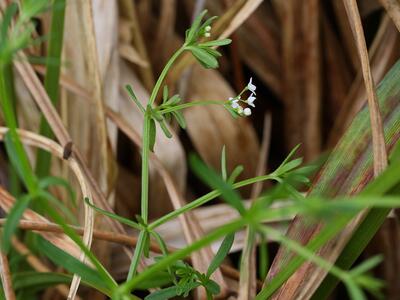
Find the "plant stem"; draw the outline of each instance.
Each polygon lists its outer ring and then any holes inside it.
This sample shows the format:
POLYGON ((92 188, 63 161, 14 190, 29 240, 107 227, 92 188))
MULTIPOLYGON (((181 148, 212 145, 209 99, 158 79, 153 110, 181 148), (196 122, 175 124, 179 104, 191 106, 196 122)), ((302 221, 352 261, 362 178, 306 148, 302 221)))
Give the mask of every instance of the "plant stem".
POLYGON ((150 106, 148 106, 146 110, 144 118, 143 135, 142 159, 141 182, 141 215, 146 225, 148 220, 148 192, 149 186, 148 188, 149 182, 149 158, 150 136, 150 127, 151 115, 150 106))
POLYGON ((186 45, 185 43, 182 47, 177 50, 167 63, 161 73, 152 91, 149 101, 149 105, 153 105, 161 86, 161 85, 165 78, 169 70, 178 57, 185 51, 186 45))
POLYGON ((223 105, 226 103, 219 101, 196 101, 194 102, 190 102, 175 106, 160 110, 161 113, 164 114, 169 113, 174 111, 178 111, 183 109, 195 106, 200 106, 213 104, 216 105, 223 105))
POLYGON ((136 273, 139 262, 144 249, 144 239, 146 238, 146 234, 148 234, 143 230, 141 231, 140 231, 135 249, 133 257, 131 261, 131 262, 127 278, 127 281, 131 280, 132 278, 136 273))

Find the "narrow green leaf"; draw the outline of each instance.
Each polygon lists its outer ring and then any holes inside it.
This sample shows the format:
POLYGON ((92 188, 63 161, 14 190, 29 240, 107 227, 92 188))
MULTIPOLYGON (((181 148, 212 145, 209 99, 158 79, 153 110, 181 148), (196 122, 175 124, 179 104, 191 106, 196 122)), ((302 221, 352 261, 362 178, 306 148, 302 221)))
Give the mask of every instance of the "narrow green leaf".
POLYGON ((150 119, 149 130, 149 147, 150 151, 154 152, 154 147, 156 139, 156 127, 154 119, 150 119))
POLYGON ((60 284, 67 284, 71 282, 72 278, 70 275, 58 273, 50 272, 40 272, 29 271, 25 272, 19 272, 13 275, 13 287, 15 290, 28 289, 43 289, 52 286, 60 284))
POLYGON ((17 198, 7 217, 6 222, 4 226, 2 240, 2 247, 4 252, 6 253, 10 250, 11 240, 12 236, 17 228, 20 220, 25 210, 28 206, 32 199, 31 195, 27 194, 19 198, 17 198))
POLYGON ((218 284, 214 281, 210 279, 205 282, 204 286, 207 290, 209 292, 213 295, 218 295, 220 292, 220 288, 218 284))
POLYGON ((186 34, 186 43, 189 44, 193 43, 195 38, 197 38, 198 31, 200 27, 202 20, 207 13, 207 10, 203 10, 195 19, 192 24, 192 25, 186 34))
POLYGON ((8 5, 4 13, 3 17, 1 21, 0 32, 0 50, 1 52, 1 48, 5 45, 7 37, 7 32, 13 17, 16 14, 18 7, 17 3, 13 2, 9 5, 8 5))
POLYGON ((223 261, 229 253, 234 241, 235 234, 228 234, 224 239, 214 258, 213 259, 210 264, 207 271, 206 276, 209 277, 214 273, 217 268, 221 265, 223 261))
POLYGON ((163 103, 166 103, 167 99, 168 101, 169 94, 168 87, 166 84, 163 88, 163 103))
POLYGON ((148 234, 149 233, 143 230, 139 232, 139 234, 137 242, 131 262, 127 278, 127 282, 128 281, 136 275, 137 269, 138 266, 143 252, 148 234))
POLYGON ((159 122, 160 126, 167 138, 172 138, 172 135, 164 121, 160 121, 162 122, 159 122))
POLYGON ((202 43, 198 44, 200 45, 198 46, 205 47, 224 46, 229 44, 233 41, 230 39, 223 39, 219 40, 215 40, 202 43))
POLYGON ((177 121, 179 125, 182 129, 186 129, 186 122, 184 117, 182 113, 183 112, 177 111, 173 111, 172 113, 177 121))
POLYGON ((353 277, 358 276, 359 276, 374 268, 378 265, 383 261, 383 257, 382 255, 378 255, 368 259, 357 266, 350 271, 350 272, 353 277))
POLYGON ((221 156, 221 175, 223 180, 226 181, 227 181, 227 175, 226 158, 226 151, 225 144, 222 149, 221 156))
MULTIPOLYGON (((53 0, 52 15, 51 22, 46 61, 46 72, 44 82, 45 89, 53 105, 56 106, 59 98, 59 83, 61 64, 61 55, 63 43, 64 31, 64 24, 66 0, 53 0)), ((49 174, 51 162, 51 154, 44 150, 38 148, 35 171, 39 178, 46 176, 49 174)), ((41 135, 52 138, 54 135, 46 119, 42 115, 40 122, 40 129, 39 131, 41 135)), ((40 11, 42 6, 47 4, 43 3, 33 11, 40 11)))
POLYGON ((57 207, 63 214, 66 219, 73 224, 78 225, 79 223, 75 215, 65 204, 48 192, 43 190, 39 190, 38 195, 38 197, 41 197, 45 199, 55 207, 57 207))
POLYGON ((130 85, 126 85, 125 87, 128 92, 128 93, 130 96, 130 97, 134 102, 142 113, 145 114, 145 110, 141 103, 137 98, 131 86, 130 85))
POLYGON ((196 175, 204 182, 211 187, 220 191, 223 198, 227 203, 233 207, 242 215, 245 213, 245 209, 241 200, 241 199, 235 190, 233 190, 232 186, 226 182, 222 180, 222 178, 218 176, 215 171, 210 169, 196 156, 192 154, 189 158, 190 165, 196 175))
POLYGON ((75 207, 77 206, 75 193, 68 181, 60 177, 52 176, 46 176, 48 177, 41 178, 38 183, 40 188, 44 190, 48 189, 51 186, 60 186, 64 187, 67 191, 69 195, 71 201, 75 207))
POLYGON ((110 290, 106 288, 107 285, 99 275, 97 271, 84 264, 74 257, 55 246, 43 238, 39 236, 38 242, 40 249, 41 253, 45 255, 55 264, 64 268, 70 272, 79 275, 82 279, 93 287, 107 295, 111 294, 110 290))
POLYGON ((181 100, 180 96, 177 94, 173 95, 165 104, 166 105, 170 105, 172 106, 178 104, 181 100))
POLYGON ((99 208, 90 202, 88 198, 85 198, 85 203, 95 210, 96 211, 106 216, 116 220, 123 224, 124 224, 136 229, 141 230, 142 228, 139 224, 129 219, 122 217, 118 215, 104 210, 100 208, 99 208))
POLYGON ((194 47, 188 47, 188 48, 201 65, 206 68, 210 68, 213 69, 218 68, 219 65, 217 60, 215 57, 205 50, 201 48, 193 46, 194 47))
POLYGON ((244 168, 242 165, 240 165, 236 167, 235 168, 229 177, 227 181, 230 184, 234 184, 238 176, 243 172, 244 168))

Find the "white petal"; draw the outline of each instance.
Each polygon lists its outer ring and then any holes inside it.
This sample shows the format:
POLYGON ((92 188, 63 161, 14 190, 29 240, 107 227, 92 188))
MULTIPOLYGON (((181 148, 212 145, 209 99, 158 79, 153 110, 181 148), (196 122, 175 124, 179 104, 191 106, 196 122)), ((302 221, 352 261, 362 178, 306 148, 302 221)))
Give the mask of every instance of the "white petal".
POLYGON ((206 33, 207 32, 211 31, 211 26, 206 26, 205 29, 206 33))
POLYGON ((231 107, 235 109, 239 107, 239 104, 236 102, 232 102, 231 106, 233 106, 231 107))
POLYGON ((206 37, 210 37, 211 36, 209 32, 207 32, 203 35, 206 37))
POLYGON ((246 116, 250 116, 251 114, 251 109, 249 108, 245 108, 243 111, 244 115, 246 116))
POLYGON ((255 93, 256 87, 252 82, 252 79, 251 77, 247 86, 248 90, 250 90, 252 93, 257 94, 255 93))

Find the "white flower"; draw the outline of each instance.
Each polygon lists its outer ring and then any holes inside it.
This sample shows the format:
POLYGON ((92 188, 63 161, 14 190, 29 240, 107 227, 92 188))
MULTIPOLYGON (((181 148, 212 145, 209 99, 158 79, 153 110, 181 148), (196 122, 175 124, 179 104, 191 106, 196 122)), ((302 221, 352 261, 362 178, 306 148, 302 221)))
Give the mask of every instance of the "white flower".
POLYGON ((240 115, 242 115, 244 111, 242 107, 240 105, 237 109, 237 113, 240 115))
POLYGON ((253 96, 253 95, 252 93, 246 101, 246 103, 250 106, 255 107, 254 102, 256 99, 257 98, 253 96))
POLYGON ((208 32, 212 31, 211 30, 211 25, 210 27, 209 25, 205 27, 205 31, 208 32))
POLYGON ((237 109, 239 106, 238 102, 237 101, 233 101, 231 104, 231 106, 233 109, 237 109))
POLYGON ((247 107, 247 109, 246 107, 243 111, 243 114, 246 116, 250 116, 251 114, 251 109, 247 107))
POLYGON ((206 37, 210 37, 212 35, 208 32, 207 32, 203 35, 206 37))
POLYGON ((256 94, 255 89, 256 91, 256 87, 252 82, 252 78, 250 78, 250 80, 247 86, 248 90, 252 92, 254 94, 256 94))

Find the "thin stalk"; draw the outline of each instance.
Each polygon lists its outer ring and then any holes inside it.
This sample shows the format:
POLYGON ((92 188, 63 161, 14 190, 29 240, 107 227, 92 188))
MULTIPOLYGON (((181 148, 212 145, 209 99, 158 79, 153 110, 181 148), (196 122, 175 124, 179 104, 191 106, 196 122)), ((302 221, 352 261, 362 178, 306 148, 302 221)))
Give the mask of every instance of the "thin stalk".
POLYGON ((141 217, 147 225, 148 219, 148 206, 149 172, 149 159, 150 137, 150 129, 151 113, 148 105, 145 115, 144 119, 143 134, 142 161, 141 180, 141 217))
MULTIPOLYGON (((221 195, 221 192, 217 190, 214 190, 199 198, 178 209, 171 212, 156 220, 148 226, 149 230, 153 230, 161 225, 178 216, 188 211, 198 207, 212 200, 221 195)), ((268 180, 277 180, 279 177, 272 175, 264 175, 244 180, 233 184, 233 188, 236 189, 248 185, 258 182, 268 180)))
POLYGON ((140 231, 135 249, 134 254, 132 258, 127 278, 127 282, 128 281, 133 278, 136 274, 137 268, 139 264, 140 259, 144 249, 144 241, 146 237, 146 233, 143 229, 142 231, 140 231))
POLYGON ((169 113, 174 111, 178 111, 183 109, 195 106, 212 105, 210 104, 217 105, 223 105, 226 103, 219 101, 196 101, 194 102, 190 102, 175 106, 160 110, 161 113, 164 114, 169 113))
MULTIPOLYGON (((61 55, 63 42, 65 10, 66 2, 65 0, 55 0, 53 4, 51 25, 48 48, 46 71, 44 82, 45 89, 49 96, 53 105, 56 106, 58 102, 59 94, 59 81, 61 64, 59 63, 52 63, 51 60, 55 60, 58 62, 61 60, 61 55)), ((41 149, 39 149, 37 153, 37 157, 35 171, 39 178, 46 176, 49 174, 51 159, 51 154, 41 149)), ((42 116, 40 123, 40 134, 47 137, 51 138, 55 137, 46 119, 42 116)))
POLYGON ((149 105, 153 105, 158 93, 165 78, 169 70, 178 57, 185 51, 186 44, 185 43, 182 47, 177 50, 167 63, 161 73, 152 91, 149 101, 149 105))

